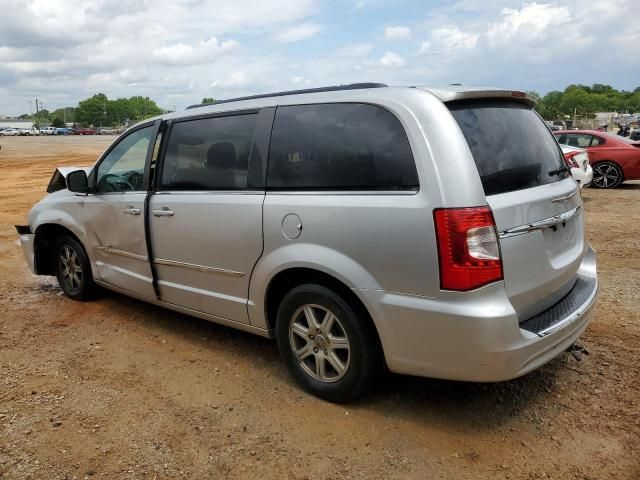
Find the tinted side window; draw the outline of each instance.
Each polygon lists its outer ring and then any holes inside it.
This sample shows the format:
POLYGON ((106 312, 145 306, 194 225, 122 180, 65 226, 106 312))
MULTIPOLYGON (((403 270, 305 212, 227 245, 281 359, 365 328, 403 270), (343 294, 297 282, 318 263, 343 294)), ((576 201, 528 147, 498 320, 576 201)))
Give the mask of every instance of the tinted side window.
POLYGON ((247 178, 248 162, 251 151, 257 114, 248 114, 191 120, 175 123, 171 130, 166 150, 161 181, 161 189, 166 190, 240 190, 247 188, 247 178))
POLYGON ((567 145, 566 144, 567 138, 566 134, 559 134, 561 135, 556 134, 555 136, 559 144, 567 145))
POLYGON ((589 147, 593 136, 586 134, 567 134, 567 145, 574 147, 584 148, 589 147))
POLYGON ((417 189, 418 183, 416 168, 406 134, 398 119, 389 112, 379 107, 362 104, 316 104, 278 107, 274 122, 270 148, 266 187, 277 189, 344 190, 404 190, 417 189))
POLYGON ((593 136, 592 139, 591 146, 597 146, 602 145, 606 143, 604 139, 600 137, 596 136, 593 136))

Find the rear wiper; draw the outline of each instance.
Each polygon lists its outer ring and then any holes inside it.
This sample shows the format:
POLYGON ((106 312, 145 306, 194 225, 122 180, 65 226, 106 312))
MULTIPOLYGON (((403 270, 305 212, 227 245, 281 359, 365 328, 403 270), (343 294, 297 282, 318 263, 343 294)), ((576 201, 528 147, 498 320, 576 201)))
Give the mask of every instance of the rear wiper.
POLYGON ((555 170, 549 171, 548 174, 550 176, 559 175, 563 172, 570 172, 570 170, 569 168, 565 166, 555 170))

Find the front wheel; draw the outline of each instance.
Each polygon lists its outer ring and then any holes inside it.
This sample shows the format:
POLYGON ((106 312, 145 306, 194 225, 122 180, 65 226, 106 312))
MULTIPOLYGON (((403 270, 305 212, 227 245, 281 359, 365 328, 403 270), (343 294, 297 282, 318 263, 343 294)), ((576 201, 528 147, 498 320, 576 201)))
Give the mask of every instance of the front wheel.
POLYGON ((276 334, 279 350, 291 374, 300 386, 309 392, 328 401, 345 402, 364 394, 372 385, 374 378, 382 366, 379 344, 368 318, 360 318, 353 307, 344 299, 333 291, 323 286, 315 284, 305 284, 296 287, 286 294, 281 303, 277 313, 276 334))
POLYGON ((75 239, 69 236, 62 236, 56 241, 55 252, 54 267, 56 276, 59 284, 65 294, 72 299, 83 301, 92 297, 95 289, 89 260, 81 244, 75 239))
POLYGON ((623 180, 623 173, 619 166, 612 162, 600 162, 593 167, 593 175, 592 186, 599 188, 615 188, 621 184, 623 180))

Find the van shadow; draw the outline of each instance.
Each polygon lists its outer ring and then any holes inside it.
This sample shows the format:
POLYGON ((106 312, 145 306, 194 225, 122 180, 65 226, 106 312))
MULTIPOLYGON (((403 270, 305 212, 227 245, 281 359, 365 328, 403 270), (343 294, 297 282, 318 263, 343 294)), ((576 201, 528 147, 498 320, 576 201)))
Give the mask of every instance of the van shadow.
MULTIPOLYGON (((523 377, 511 381, 496 383, 479 383, 461 382, 397 375, 389 372, 381 373, 372 392, 359 399, 348 404, 348 408, 370 412, 383 417, 413 422, 419 425, 444 425, 470 431, 499 429, 511 419, 524 415, 537 416, 537 407, 553 396, 554 385, 558 376, 563 375, 566 359, 560 358, 523 377)), ((262 337, 148 304, 111 291, 103 291, 101 299, 131 310, 127 322, 132 321, 159 334, 177 336, 184 340, 201 346, 202 337, 207 337, 207 348, 241 357, 250 352, 260 376, 267 374, 275 384, 280 383, 280 387, 295 385, 280 357, 275 342, 262 337)), ((284 395, 307 395, 298 388, 277 388, 284 395)))

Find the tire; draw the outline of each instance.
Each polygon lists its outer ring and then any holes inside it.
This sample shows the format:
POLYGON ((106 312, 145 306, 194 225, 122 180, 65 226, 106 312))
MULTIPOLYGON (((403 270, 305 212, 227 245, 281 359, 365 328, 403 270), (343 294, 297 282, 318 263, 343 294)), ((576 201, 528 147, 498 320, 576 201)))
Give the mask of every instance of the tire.
POLYGON ((68 235, 64 235, 57 239, 54 249, 54 270, 59 284, 65 295, 74 300, 81 301, 85 301, 90 299, 94 296, 95 289, 89 260, 83 247, 76 239, 68 235), (70 267, 73 271, 69 271, 70 267))
POLYGON ((596 164, 593 168, 593 174, 592 187, 599 188, 605 189, 618 187, 624 181, 623 173, 619 166, 613 162, 605 161, 596 164))
POLYGON ((370 389, 376 376, 383 368, 382 357, 377 336, 367 318, 359 318, 357 311, 344 299, 333 291, 323 286, 315 284, 303 284, 294 288, 285 295, 278 309, 276 323, 276 337, 280 353, 295 381, 306 391, 325 400, 341 403, 354 399, 362 395, 370 389))

